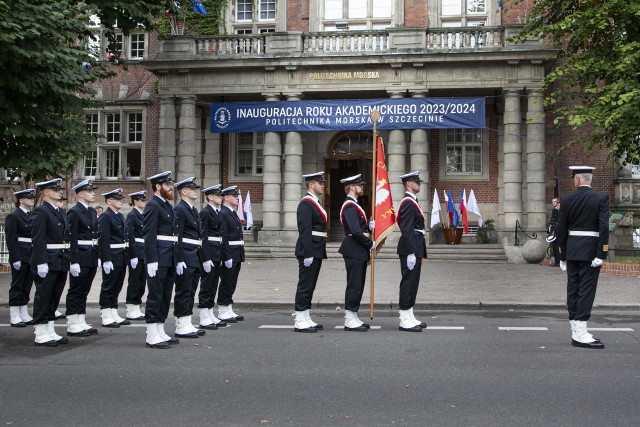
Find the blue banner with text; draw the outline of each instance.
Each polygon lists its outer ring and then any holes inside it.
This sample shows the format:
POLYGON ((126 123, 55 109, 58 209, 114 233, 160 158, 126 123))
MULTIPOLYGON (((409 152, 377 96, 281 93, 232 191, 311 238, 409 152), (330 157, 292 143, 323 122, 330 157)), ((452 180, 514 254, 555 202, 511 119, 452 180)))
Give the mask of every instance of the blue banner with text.
POLYGON ((446 128, 485 128, 485 97, 476 98, 424 98, 294 101, 211 104, 211 117, 210 132, 215 133, 308 131, 367 130, 373 130, 372 111, 378 111, 380 115, 377 125, 378 129, 423 129, 446 128))

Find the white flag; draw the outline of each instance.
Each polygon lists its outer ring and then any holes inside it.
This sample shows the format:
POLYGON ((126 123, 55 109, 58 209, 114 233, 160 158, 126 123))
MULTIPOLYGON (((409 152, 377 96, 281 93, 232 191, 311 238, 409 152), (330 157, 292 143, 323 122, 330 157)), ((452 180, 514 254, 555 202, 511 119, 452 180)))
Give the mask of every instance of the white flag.
POLYGON ((237 209, 237 215, 240 220, 241 223, 245 222, 244 221, 244 217, 243 206, 242 197, 240 191, 238 191, 239 195, 238 194, 239 199, 237 209))
POLYGON ((478 218, 478 222, 479 226, 482 226, 482 217, 480 211, 473 189, 471 189, 470 192, 466 207, 467 211, 476 214, 478 218))
POLYGON ((253 220, 251 204, 250 197, 250 193, 248 190, 247 194, 246 199, 244 203, 244 215, 246 219, 246 229, 249 230, 253 225, 253 220))
POLYGON ((433 228, 436 224, 440 223, 440 212, 441 208, 438 194, 437 193, 437 188, 434 192, 433 202, 432 206, 431 219, 430 228, 433 228))

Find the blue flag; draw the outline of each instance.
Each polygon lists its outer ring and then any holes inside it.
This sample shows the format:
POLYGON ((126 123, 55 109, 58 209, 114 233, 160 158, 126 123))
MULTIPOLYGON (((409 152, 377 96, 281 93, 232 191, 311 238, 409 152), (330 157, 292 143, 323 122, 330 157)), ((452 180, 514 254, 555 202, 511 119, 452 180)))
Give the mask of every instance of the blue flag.
POLYGON ((193 6, 193 10, 202 14, 207 17, 207 13, 204 7, 201 2, 202 1, 196 0, 194 0, 192 4, 193 6))
POLYGON ((451 212, 453 213, 453 217, 452 224, 456 228, 459 222, 459 215, 454 205, 450 190, 448 190, 448 194, 447 211, 451 212))

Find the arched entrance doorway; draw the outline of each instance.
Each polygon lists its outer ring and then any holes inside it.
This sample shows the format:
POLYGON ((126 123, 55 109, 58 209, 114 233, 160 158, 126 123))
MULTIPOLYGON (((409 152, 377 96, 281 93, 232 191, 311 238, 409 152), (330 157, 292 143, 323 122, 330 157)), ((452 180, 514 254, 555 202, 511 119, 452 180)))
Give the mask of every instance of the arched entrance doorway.
POLYGON ((325 196, 325 205, 329 218, 329 241, 342 241, 344 237, 344 231, 341 225, 339 216, 341 207, 345 198, 344 188, 339 180, 361 173, 363 181, 367 183, 365 187, 364 196, 359 199, 359 203, 363 208, 369 218, 370 214, 372 171, 373 141, 373 134, 369 131, 345 131, 336 135, 329 145, 328 156, 325 169, 328 183, 325 196))

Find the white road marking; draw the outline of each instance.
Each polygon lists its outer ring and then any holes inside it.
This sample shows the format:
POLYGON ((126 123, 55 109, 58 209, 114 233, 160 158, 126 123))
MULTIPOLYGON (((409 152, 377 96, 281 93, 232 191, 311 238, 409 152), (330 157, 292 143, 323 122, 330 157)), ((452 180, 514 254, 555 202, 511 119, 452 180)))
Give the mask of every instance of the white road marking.
MULTIPOLYGON (((371 327, 370 325, 370 329, 381 329, 381 326, 377 325, 376 326, 372 325, 371 327)), ((338 325, 340 326, 335 326, 334 329, 344 329, 344 325, 338 325)))
POLYGON ((630 328, 588 328, 588 331, 608 332, 634 332, 634 329, 630 328))
POLYGON ((465 327, 463 326, 429 326, 428 324, 427 329, 430 330, 465 330, 465 327))
POLYGON ((548 331, 548 327, 499 327, 498 329, 501 331, 548 331))
POLYGON ((259 329, 292 329, 295 327, 292 325, 261 325, 260 324, 259 329))

